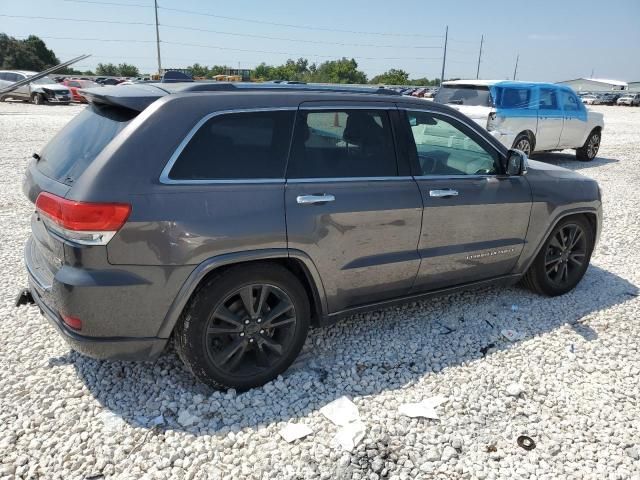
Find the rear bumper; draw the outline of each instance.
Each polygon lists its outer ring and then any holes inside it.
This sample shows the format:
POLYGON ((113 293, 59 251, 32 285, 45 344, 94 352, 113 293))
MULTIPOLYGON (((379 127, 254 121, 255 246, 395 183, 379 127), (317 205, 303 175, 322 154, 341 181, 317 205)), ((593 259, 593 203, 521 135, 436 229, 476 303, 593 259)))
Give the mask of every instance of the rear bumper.
POLYGON ((133 361, 151 361, 156 359, 163 351, 169 339, 153 338, 102 337, 89 337, 81 335, 66 326, 57 312, 52 309, 46 304, 40 291, 30 274, 29 276, 30 290, 34 301, 50 324, 56 328, 58 332, 72 349, 84 355, 97 359, 133 361))

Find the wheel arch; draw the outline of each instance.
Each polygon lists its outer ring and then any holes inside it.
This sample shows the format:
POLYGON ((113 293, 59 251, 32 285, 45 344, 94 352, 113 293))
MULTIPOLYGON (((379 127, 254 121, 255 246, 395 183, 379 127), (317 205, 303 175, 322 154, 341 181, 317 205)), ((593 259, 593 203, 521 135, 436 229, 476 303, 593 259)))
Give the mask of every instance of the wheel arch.
POLYGON ((230 268, 245 265, 254 265, 258 263, 269 263, 281 265, 295 275, 300 281, 308 296, 311 312, 311 325, 316 326, 322 325, 327 315, 326 300, 322 283, 316 268, 311 259, 303 252, 297 250, 279 249, 261 250, 226 254, 210 258, 197 265, 181 287, 166 315, 158 331, 158 338, 168 338, 171 334, 184 309, 200 285, 213 275, 230 268))
POLYGON ((522 135, 527 135, 530 141, 531 145, 531 150, 532 154, 535 151, 536 141, 535 135, 533 131, 529 129, 525 129, 525 130, 520 131, 515 137, 512 147, 513 148, 517 142, 517 139, 522 135))
POLYGON ((596 211, 588 209, 579 209, 575 210, 566 211, 557 216, 554 221, 550 223, 544 234, 533 252, 529 256, 521 269, 521 274, 526 273, 540 252, 543 246, 552 232, 560 222, 570 217, 579 216, 586 218, 586 219, 593 230, 594 249, 600 234, 599 229, 600 225, 598 221, 598 216, 596 211))

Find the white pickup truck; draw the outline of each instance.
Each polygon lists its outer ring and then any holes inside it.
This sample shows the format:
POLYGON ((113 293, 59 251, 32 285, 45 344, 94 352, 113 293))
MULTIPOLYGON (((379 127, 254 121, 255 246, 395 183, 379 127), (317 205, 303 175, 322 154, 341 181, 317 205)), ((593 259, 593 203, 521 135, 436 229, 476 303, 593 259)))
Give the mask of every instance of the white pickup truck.
POLYGON ((577 159, 584 161, 589 161, 595 158, 599 149, 604 122, 602 114, 588 110, 570 87, 546 83, 536 83, 509 81, 471 80, 445 81, 433 100, 448 105, 459 110, 482 126, 509 148, 519 149, 528 155, 534 152, 575 149, 577 159))

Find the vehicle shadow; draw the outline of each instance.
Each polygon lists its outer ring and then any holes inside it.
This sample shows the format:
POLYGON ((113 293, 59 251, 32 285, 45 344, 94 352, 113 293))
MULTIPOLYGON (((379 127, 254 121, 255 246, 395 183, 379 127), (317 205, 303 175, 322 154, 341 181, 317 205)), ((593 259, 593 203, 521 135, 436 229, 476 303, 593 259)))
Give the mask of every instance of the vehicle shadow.
POLYGON ((551 152, 543 152, 539 153, 535 153, 530 157, 531 159, 559 166, 573 170, 579 170, 607 165, 613 163, 618 163, 620 160, 609 158, 596 156, 592 161, 586 162, 576 160, 575 153, 551 152))
POLYGON ((231 431, 291 420, 307 415, 343 395, 355 397, 405 388, 430 375, 439 375, 442 370, 478 361, 501 350, 519 348, 519 343, 568 325, 567 352, 584 341, 598 341, 598 333, 582 321, 589 315, 638 297, 639 288, 622 278, 592 264, 583 280, 574 291, 561 297, 549 298, 536 295, 518 286, 469 291, 348 318, 331 327, 312 331, 300 357, 284 375, 264 386, 243 393, 215 391, 195 380, 185 369, 171 347, 154 363, 107 362, 89 359, 74 352, 48 361, 51 369, 71 363, 92 394, 105 408, 110 421, 115 417, 123 428, 133 427, 149 429, 154 435, 166 430, 186 431, 196 435, 224 435, 231 431), (513 329, 524 335, 520 341, 510 342, 501 336, 501 329, 513 329), (162 425, 152 423, 161 414, 162 425), (190 425, 189 417, 194 417, 198 424, 190 425), (543 304, 545 315, 538 314, 543 304))

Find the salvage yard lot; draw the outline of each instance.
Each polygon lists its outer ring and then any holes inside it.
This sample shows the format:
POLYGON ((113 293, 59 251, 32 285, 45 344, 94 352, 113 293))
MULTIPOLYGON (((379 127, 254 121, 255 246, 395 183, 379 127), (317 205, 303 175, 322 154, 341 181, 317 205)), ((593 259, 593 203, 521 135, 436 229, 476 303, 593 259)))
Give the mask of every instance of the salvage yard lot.
POLYGON ((155 363, 137 364, 94 361, 71 351, 34 307, 14 308, 14 297, 26 284, 22 255, 33 207, 22 194, 21 181, 27 160, 83 107, 0 103, 0 257, 2 268, 0 286, 0 478, 212 478, 299 479, 541 478, 640 479, 640 255, 640 108, 592 107, 604 113, 606 125, 598 158, 589 164, 576 161, 572 152, 537 155, 537 159, 572 169, 599 181, 603 193, 604 228, 589 270, 576 290, 560 298, 542 298, 518 287, 467 292, 351 317, 332 327, 311 333, 300 359, 282 378, 246 393, 214 392, 194 381, 171 349, 155 363), (318 410, 341 395, 351 396, 367 429, 364 440, 350 453, 333 443, 336 428, 318 410), (436 409, 440 420, 414 419, 399 415, 398 406, 439 395, 447 400, 436 409), (307 424, 314 433, 289 445, 277 434, 287 422, 307 424), (521 434, 533 438, 537 448, 527 451, 515 442, 521 434), (524 337, 511 343, 499 332, 512 328, 524 337))

